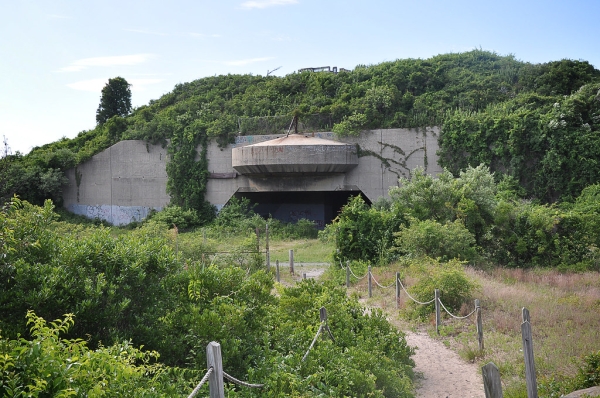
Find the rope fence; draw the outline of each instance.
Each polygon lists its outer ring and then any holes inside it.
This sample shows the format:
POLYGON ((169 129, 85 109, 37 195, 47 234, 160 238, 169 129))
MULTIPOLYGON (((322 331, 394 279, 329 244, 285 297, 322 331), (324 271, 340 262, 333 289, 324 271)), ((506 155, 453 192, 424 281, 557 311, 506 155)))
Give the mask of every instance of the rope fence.
POLYGON ((196 396, 200 389, 206 382, 208 380, 214 369, 211 367, 210 367, 203 378, 202 379, 195 388, 189 395, 188 398, 192 398, 196 396))
MULTIPOLYGON (((210 398, 224 398, 224 379, 241 386, 251 388, 263 388, 266 384, 254 384, 239 380, 225 372, 222 367, 221 347, 219 343, 213 341, 208 344, 206 348, 207 358, 207 366, 208 370, 202 379, 188 396, 188 398, 192 398, 196 396, 202 387, 207 381, 210 389, 210 398)), ((327 312, 325 307, 320 307, 320 324, 318 330, 309 347, 302 359, 304 362, 316 343, 320 334, 325 330, 333 342, 336 343, 333 335, 327 323, 327 312)))
POLYGON ((475 307, 468 315, 462 316, 452 314, 439 298, 440 293, 439 289, 434 289, 434 298, 426 302, 422 302, 413 297, 402 283, 398 272, 397 271, 395 280, 391 285, 385 286, 378 282, 371 270, 371 266, 368 266, 368 270, 365 276, 358 278, 351 269, 349 260, 344 267, 340 261, 341 268, 346 270, 346 286, 350 288, 350 276, 354 276, 359 281, 368 276, 368 290, 369 298, 372 298, 372 282, 381 289, 386 289, 396 285, 396 307, 399 307, 400 292, 403 290, 407 297, 417 304, 422 305, 427 305, 435 303, 436 323, 436 331, 439 335, 439 327, 441 324, 441 308, 452 318, 457 319, 467 319, 476 313, 476 320, 478 341, 480 350, 484 350, 481 314, 481 308, 479 304, 479 300, 475 300, 475 307))
POLYGON ((439 303, 448 315, 455 319, 465 319, 469 317, 475 313, 477 309, 476 307, 472 312, 465 316, 457 316, 452 314, 444 305, 438 297, 438 299, 439 303))
POLYGON ((223 377, 228 380, 238 385, 239 385, 250 388, 260 388, 264 387, 264 384, 253 384, 242 381, 239 380, 223 371, 223 377))
POLYGON ((418 304, 423 305, 428 305, 434 302, 435 301, 435 297, 429 301, 427 302, 421 302, 416 299, 410 295, 405 287, 402 283, 399 277, 397 280, 400 286, 407 296, 408 297, 413 301, 418 304))
POLYGON ((325 307, 321 307, 320 312, 320 317, 321 323, 317 332, 315 336, 312 341, 312 342, 302 359, 302 363, 306 359, 308 355, 314 346, 319 336, 323 330, 327 330, 329 335, 333 342, 336 342, 327 323, 327 313, 325 307))

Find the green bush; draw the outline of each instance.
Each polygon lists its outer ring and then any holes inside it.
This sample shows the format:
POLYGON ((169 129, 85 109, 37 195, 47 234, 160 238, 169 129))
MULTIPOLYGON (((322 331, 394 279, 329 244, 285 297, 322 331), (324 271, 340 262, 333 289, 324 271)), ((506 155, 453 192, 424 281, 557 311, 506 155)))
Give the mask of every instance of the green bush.
POLYGON ((184 230, 201 224, 201 221, 196 211, 189 209, 185 210, 179 206, 175 205, 170 205, 161 210, 162 211, 152 213, 147 219, 150 220, 165 224, 170 228, 176 227, 177 229, 184 230))
POLYGON ((152 351, 143 351, 132 346, 130 342, 124 341, 109 347, 102 346, 95 350, 89 349, 83 339, 66 339, 60 336, 66 334, 74 323, 73 315, 69 314, 49 324, 30 310, 27 314, 27 324, 31 331, 32 340, 21 338, 11 340, 0 337, 0 397, 18 397, 22 396, 37 397, 97 396, 160 397, 188 394, 191 389, 191 384, 182 370, 174 368, 168 368, 158 363, 159 353, 152 351))
POLYGON ((359 260, 372 261, 377 264, 386 264, 394 254, 391 249, 393 242, 393 233, 398 230, 405 217, 395 211, 379 210, 367 205, 362 197, 357 196, 350 199, 334 220, 320 235, 324 239, 329 239, 334 241, 336 245, 335 261, 359 260))
MULTIPOLYGON (((467 276, 460 261, 454 260, 445 263, 441 263, 433 259, 424 257, 419 259, 410 260, 409 267, 407 272, 412 278, 416 278, 417 282, 409 288, 409 293, 416 299, 422 302, 427 302, 433 299, 435 289, 440 289, 440 299, 446 308, 454 314, 458 314, 463 304, 469 302, 479 287, 476 283, 467 276)), ((411 318, 416 318, 425 319, 435 312, 435 303, 431 303, 427 305, 421 305, 410 300, 406 315, 411 318)))
POLYGON ((409 226, 401 226, 401 230, 393 235, 396 237, 394 249, 402 253, 406 253, 418 257, 425 256, 433 258, 437 258, 443 261, 448 261, 454 259, 469 261, 474 260, 477 256, 474 236, 465 228, 461 221, 457 220, 451 223, 441 224, 432 220, 420 221, 412 218, 409 226))
POLYGON ((561 375, 548 378, 541 378, 539 385, 539 391, 542 396, 547 397, 561 397, 572 392, 600 385, 600 351, 584 357, 582 362, 575 377, 569 377, 561 375))

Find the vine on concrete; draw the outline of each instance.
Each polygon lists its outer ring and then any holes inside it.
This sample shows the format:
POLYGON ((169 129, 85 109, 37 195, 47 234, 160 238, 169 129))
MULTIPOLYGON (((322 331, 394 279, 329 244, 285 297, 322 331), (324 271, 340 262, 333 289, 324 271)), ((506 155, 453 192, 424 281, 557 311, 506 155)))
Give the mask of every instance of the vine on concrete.
POLYGON ((195 133, 186 127, 174 132, 168 150, 170 160, 167 164, 166 169, 168 177, 167 191, 171 196, 171 203, 186 209, 191 209, 197 211, 201 220, 206 221, 210 220, 214 215, 213 207, 205 200, 206 187, 209 175, 207 154, 208 140, 207 134, 203 131, 195 133), (197 150, 198 145, 202 148, 199 154, 197 150))

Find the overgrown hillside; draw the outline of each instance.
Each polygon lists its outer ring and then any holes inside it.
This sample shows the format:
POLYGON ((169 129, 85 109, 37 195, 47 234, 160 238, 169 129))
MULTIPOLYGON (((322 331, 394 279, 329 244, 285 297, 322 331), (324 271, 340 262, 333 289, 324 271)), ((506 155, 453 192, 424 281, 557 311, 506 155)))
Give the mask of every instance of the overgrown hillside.
POLYGON ((511 174, 526 188, 526 195, 548 201, 576 196, 586 185, 597 182, 600 171, 593 161, 600 147, 598 129, 600 115, 597 92, 600 87, 600 71, 585 61, 562 60, 540 64, 531 64, 480 49, 464 53, 439 55, 428 59, 405 59, 368 66, 359 65, 353 71, 340 73, 310 72, 294 73, 283 77, 242 75, 228 75, 209 77, 178 85, 170 93, 135 110, 127 117, 115 117, 91 130, 81 132, 75 139, 66 139, 35 149, 28 156, 14 155, 0 160, 0 196, 5 200, 15 194, 40 205, 46 197, 60 203, 60 190, 64 171, 122 139, 141 139, 153 143, 171 141, 168 190, 175 204, 200 211, 206 217, 210 211, 204 200, 207 175, 206 152, 200 151, 200 161, 195 162, 197 145, 205 148, 208 139, 215 138, 222 146, 232 141, 237 132, 254 134, 274 129, 280 131, 289 125, 292 115, 297 115, 308 129, 332 130, 340 134, 354 134, 363 129, 442 125, 441 147, 443 164, 456 174, 467 165, 477 166, 482 162, 496 171, 511 174))

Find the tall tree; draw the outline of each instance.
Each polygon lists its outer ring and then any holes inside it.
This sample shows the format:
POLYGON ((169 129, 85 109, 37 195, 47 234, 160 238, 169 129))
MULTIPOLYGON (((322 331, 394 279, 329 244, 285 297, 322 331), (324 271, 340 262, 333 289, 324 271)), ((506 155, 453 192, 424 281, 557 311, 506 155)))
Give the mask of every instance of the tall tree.
POLYGON ((103 124, 109 119, 114 116, 125 116, 129 114, 131 110, 131 94, 130 85, 123 77, 118 77, 107 80, 109 81, 102 90, 101 100, 96 115, 97 124, 103 124))

